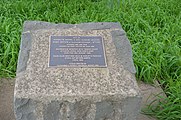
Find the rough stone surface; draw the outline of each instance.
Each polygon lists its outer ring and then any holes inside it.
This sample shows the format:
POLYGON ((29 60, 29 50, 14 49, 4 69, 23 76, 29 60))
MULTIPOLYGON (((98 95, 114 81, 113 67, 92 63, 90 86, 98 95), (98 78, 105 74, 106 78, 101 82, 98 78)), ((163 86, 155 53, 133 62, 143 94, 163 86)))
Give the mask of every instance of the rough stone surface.
POLYGON ((43 112, 44 116, 44 120, 59 120, 60 119, 59 112, 62 106, 62 103, 60 103, 57 101, 51 101, 48 105, 44 107, 44 112, 43 110, 44 114, 43 112))
POLYGON ((14 106, 16 118, 18 120, 70 120, 136 120, 136 117, 139 112, 141 100, 141 95, 134 76, 135 70, 132 59, 131 47, 124 31, 118 23, 84 23, 76 25, 62 24, 57 24, 35 21, 29 21, 24 23, 24 28, 17 70, 17 75, 14 94, 15 98, 14 97, 15 106, 14 106), (108 66, 105 68, 62 68, 58 67, 54 68, 48 67, 49 51, 49 35, 94 36, 103 36, 106 55, 106 58, 108 66))
POLYGON ((29 120, 36 120, 35 113, 35 101, 31 100, 33 99, 21 98, 16 98, 15 101, 15 103, 14 103, 16 107, 15 106, 16 115, 16 119, 18 120, 22 120, 20 119, 24 120, 28 119, 29 120))

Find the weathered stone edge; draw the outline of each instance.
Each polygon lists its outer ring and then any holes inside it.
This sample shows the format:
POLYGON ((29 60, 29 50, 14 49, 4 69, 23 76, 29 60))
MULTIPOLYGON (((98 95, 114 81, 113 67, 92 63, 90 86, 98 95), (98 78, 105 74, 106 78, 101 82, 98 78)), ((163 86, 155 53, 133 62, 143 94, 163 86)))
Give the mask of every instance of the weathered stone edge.
POLYGON ((19 54, 17 67, 17 71, 16 72, 18 73, 22 71, 26 70, 27 62, 29 57, 29 53, 31 49, 31 33, 29 32, 25 33, 22 33, 21 42, 19 54))
POLYGON ((120 29, 122 28, 119 22, 93 22, 87 23, 73 24, 57 23, 59 24, 52 23, 41 21, 25 21, 24 23, 24 27, 23 32, 36 30, 43 29, 51 29, 49 28, 53 29, 52 28, 64 29, 75 28, 79 28, 83 30, 94 30, 109 29, 120 29))
POLYGON ((47 103, 45 103, 31 99, 23 98, 16 98, 15 101, 15 105, 16 119, 19 120, 35 120, 39 118, 46 120, 57 120, 65 118, 60 114, 60 109, 64 109, 68 107, 65 106, 69 106, 70 110, 68 115, 71 115, 69 116, 70 118, 68 119, 73 120, 75 116, 78 119, 82 119, 82 118, 87 120, 87 115, 88 110, 90 113, 90 109, 94 109, 95 116, 89 116, 96 120, 100 119, 104 117, 112 118, 116 117, 113 115, 117 114, 117 117, 119 117, 123 120, 136 120, 137 115, 139 114, 140 104, 141 99, 140 97, 134 98, 130 97, 132 98, 127 98, 125 99, 121 102, 108 101, 104 101, 93 103, 90 101, 85 100, 79 101, 72 103, 65 101, 52 100, 47 103), (39 116, 38 115, 42 108, 42 112, 43 114, 39 116), (121 111, 114 111, 119 109, 124 110, 119 113, 121 111), (90 107, 94 104, 95 107, 90 107), (40 107, 41 109, 38 108, 40 107))
POLYGON ((117 56, 118 54, 117 58, 120 62, 125 68, 126 69, 130 72, 134 74, 136 73, 136 69, 135 69, 132 57, 132 50, 130 42, 127 37, 126 35, 121 33, 120 30, 113 30, 112 32, 111 30, 112 38, 112 39, 117 50, 116 49, 117 53, 117 56))

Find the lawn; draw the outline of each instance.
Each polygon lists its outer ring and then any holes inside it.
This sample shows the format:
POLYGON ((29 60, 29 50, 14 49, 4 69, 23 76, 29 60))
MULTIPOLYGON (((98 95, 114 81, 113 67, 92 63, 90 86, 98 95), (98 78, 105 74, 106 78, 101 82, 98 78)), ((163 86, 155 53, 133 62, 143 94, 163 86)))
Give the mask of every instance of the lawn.
POLYGON ((181 1, 179 0, 35 0, 0 0, 0 78, 15 77, 16 68, 23 22, 26 20, 38 20, 59 23, 67 23, 96 22, 100 22, 104 21, 111 22, 120 22, 128 37, 132 45, 134 60, 137 72, 136 76, 138 81, 139 80, 151 83, 155 80, 158 80, 161 84, 167 96, 167 98, 156 107, 150 106, 145 113, 155 116, 160 120, 181 120, 181 1))

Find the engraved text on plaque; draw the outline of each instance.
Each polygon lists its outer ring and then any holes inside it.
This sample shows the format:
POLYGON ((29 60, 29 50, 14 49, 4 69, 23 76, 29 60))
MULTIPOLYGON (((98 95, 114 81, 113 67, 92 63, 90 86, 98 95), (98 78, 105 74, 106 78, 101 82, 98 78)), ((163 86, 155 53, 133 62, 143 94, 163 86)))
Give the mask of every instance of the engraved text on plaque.
POLYGON ((50 50, 49 67, 106 67, 105 53, 104 49, 104 45, 103 40, 101 36, 50 36, 50 50))

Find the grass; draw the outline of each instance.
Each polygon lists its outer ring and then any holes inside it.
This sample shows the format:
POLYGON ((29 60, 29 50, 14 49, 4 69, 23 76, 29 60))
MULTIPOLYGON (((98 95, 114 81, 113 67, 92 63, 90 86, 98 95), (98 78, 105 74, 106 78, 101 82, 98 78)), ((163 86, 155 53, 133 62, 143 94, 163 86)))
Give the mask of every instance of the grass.
POLYGON ((114 0, 44 0, 46 1, 40 0, 33 1, 27 0, 1 0, 0 3, 0 78, 9 77, 15 77, 16 68, 21 34, 23 22, 26 20, 38 20, 59 23, 70 23, 93 22, 112 21, 114 22, 119 21, 126 32, 129 39, 132 45, 133 51, 134 61, 137 71, 136 78, 140 80, 151 83, 155 80, 159 80, 162 85, 167 97, 164 101, 162 101, 154 108, 151 104, 145 113, 154 116, 161 120, 181 120, 181 4, 180 0, 114 0))

